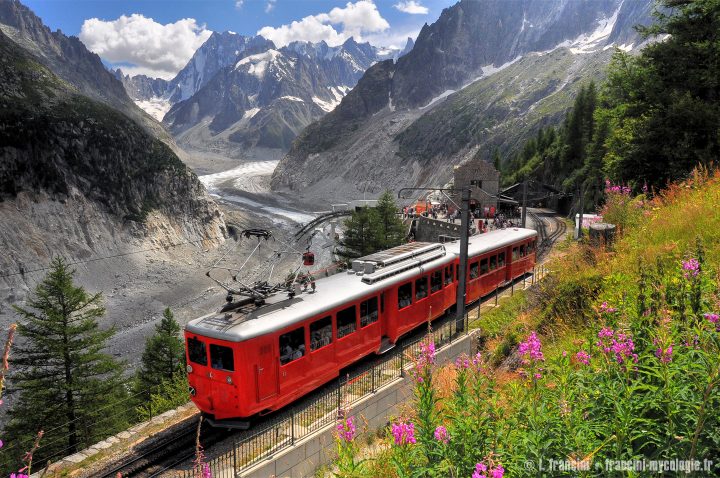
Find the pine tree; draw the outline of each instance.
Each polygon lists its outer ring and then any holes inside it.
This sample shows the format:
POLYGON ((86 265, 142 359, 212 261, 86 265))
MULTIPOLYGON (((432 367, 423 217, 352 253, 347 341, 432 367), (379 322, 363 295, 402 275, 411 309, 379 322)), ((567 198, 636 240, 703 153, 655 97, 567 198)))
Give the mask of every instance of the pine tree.
POLYGON ((128 408, 122 406, 127 395, 121 378, 122 366, 103 350, 114 333, 114 329, 101 330, 97 321, 105 315, 101 293, 91 295, 73 283, 74 273, 62 259, 55 259, 47 276, 37 287, 26 308, 14 307, 21 317, 18 328, 19 339, 14 354, 13 365, 16 371, 11 378, 13 390, 20 393, 10 412, 10 421, 6 427, 4 437, 12 437, 21 449, 28 444, 39 430, 46 430, 41 445, 34 457, 36 463, 51 457, 56 458, 69 455, 126 427, 128 408))
POLYGON ((177 373, 182 372, 184 365, 184 344, 180 337, 180 326, 175 319, 170 309, 166 308, 160 323, 156 327, 156 332, 147 339, 141 362, 141 366, 138 372, 138 379, 137 386, 142 392, 149 391, 153 387, 157 387, 165 381, 171 381, 177 373))
POLYGON ((377 221, 377 229, 375 243, 372 247, 375 251, 386 249, 402 244, 405 240, 406 233, 405 228, 398 214, 399 210, 393 194, 389 191, 385 191, 380 197, 374 210, 377 221))
POLYGON ((377 214, 374 209, 364 206, 360 210, 354 211, 350 217, 344 221, 344 233, 340 243, 338 254, 346 260, 350 260, 364 256, 374 252, 378 241, 378 223, 377 214))

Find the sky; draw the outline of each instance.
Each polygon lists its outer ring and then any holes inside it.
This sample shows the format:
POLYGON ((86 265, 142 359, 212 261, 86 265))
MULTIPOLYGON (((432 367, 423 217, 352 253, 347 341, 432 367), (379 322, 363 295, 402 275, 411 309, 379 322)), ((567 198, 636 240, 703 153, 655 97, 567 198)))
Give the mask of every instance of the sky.
POLYGON ((126 74, 139 74, 170 79, 185 65, 195 51, 215 31, 230 31, 245 35, 261 34, 280 47, 294 40, 317 41, 323 40, 332 46, 340 44, 350 37, 379 46, 404 47, 407 37, 415 38, 424 23, 433 23, 444 9, 458 0, 23 0, 52 30, 60 29, 65 34, 78 36, 88 48, 96 53, 110 66, 120 66, 126 74))

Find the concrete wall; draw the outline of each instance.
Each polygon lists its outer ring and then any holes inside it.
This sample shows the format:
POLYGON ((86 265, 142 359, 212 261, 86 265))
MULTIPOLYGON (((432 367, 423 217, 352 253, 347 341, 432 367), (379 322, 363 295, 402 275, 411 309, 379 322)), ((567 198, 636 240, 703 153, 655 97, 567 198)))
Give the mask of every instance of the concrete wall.
POLYGON ((421 216, 416 221, 415 240, 422 242, 439 242, 439 235, 451 236, 459 238, 461 229, 459 219, 454 223, 448 222, 444 220, 438 220, 427 217, 421 216))
MULTIPOLYGON (((237 475, 243 478, 304 478, 313 476, 317 468, 332 461, 335 457, 335 424, 325 427, 314 434, 299 441, 295 445, 237 475)), ((359 423, 367 422, 367 433, 371 433, 386 426, 390 420, 398 416, 400 405, 412 399, 413 385, 412 379, 406 371, 406 377, 390 383, 352 406, 351 414, 362 419, 359 423)), ((452 361, 462 353, 474 354, 475 344, 474 334, 470 333, 437 351, 437 363, 441 365, 452 361)))
POLYGON ((474 157, 464 161, 464 162, 454 168, 454 188, 463 189, 469 188, 471 191, 471 198, 475 200, 480 207, 488 207, 493 206, 497 207, 497 200, 494 196, 498 195, 500 174, 490 163, 479 158, 474 157), (470 183, 475 180, 483 181, 480 189, 470 183))

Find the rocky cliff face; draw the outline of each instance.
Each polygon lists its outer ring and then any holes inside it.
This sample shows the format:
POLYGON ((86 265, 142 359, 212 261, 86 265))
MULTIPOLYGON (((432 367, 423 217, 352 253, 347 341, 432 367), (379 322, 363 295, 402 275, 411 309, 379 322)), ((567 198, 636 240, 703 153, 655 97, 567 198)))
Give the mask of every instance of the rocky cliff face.
POLYGON ((208 197, 198 179, 163 142, 151 136, 140 126, 123 114, 101 102, 78 93, 77 88, 55 75, 36 58, 0 32, 0 230, 0 247, 4 251, 0 260, 0 276, 11 275, 1 281, 13 284, 26 279, 20 272, 45 266, 51 256, 62 255, 70 260, 85 259, 117 247, 116 251, 152 243, 168 245, 175 241, 212 245, 224 241, 224 224, 221 213, 208 197))
POLYGON ((159 123, 155 121, 136 105, 127 94, 123 85, 112 73, 107 70, 98 56, 87 49, 77 37, 64 35, 61 31, 52 32, 30 9, 16 0, 0 0, 0 31, 33 55, 38 62, 47 67, 60 78, 75 87, 79 92, 88 97, 100 101, 121 111, 154 135, 172 146, 172 140, 159 123))
POLYGON ((290 190, 307 196, 341 200, 356 197, 367 189, 378 193, 387 188, 433 184, 450 178, 453 165, 469 154, 479 154, 488 160, 495 148, 508 153, 539 125, 556 122, 570 105, 579 80, 600 77, 615 46, 629 50, 642 42, 631 26, 650 23, 651 0, 626 1, 618 0, 561 1, 525 0, 474 0, 461 2, 444 11, 436 23, 423 28, 412 51, 395 62, 377 64, 369 70, 333 113, 310 125, 296 140, 273 174, 272 187, 277 190, 290 190))

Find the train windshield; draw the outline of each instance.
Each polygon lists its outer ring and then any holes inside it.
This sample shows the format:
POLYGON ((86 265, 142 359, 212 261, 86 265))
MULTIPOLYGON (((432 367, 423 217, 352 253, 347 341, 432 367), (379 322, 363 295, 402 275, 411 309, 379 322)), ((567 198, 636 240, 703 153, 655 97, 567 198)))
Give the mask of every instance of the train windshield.
POLYGON ((212 344, 211 343, 210 348, 211 365, 213 369, 232 371, 234 370, 233 350, 229 347, 212 344))
POLYGON ((207 355, 205 343, 201 341, 196 338, 188 338, 187 342, 188 356, 189 360, 194 363, 205 366, 207 365, 207 355))

